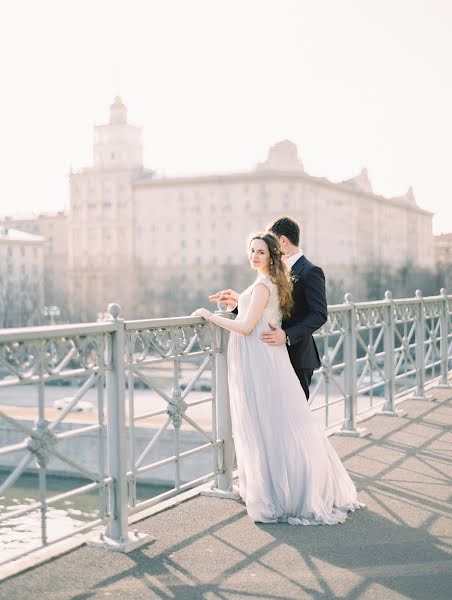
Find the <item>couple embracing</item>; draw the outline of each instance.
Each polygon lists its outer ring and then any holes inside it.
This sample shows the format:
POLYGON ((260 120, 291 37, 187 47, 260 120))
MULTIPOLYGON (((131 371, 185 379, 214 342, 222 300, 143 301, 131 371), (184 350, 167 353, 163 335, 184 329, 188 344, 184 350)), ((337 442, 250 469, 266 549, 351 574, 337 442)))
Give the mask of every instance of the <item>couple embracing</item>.
POLYGON ((221 291, 209 298, 214 302, 221 301, 238 313, 236 319, 232 320, 202 308, 193 313, 231 332, 228 348, 228 373, 232 423, 239 476, 239 492, 246 505, 249 516, 256 522, 268 523, 285 522, 293 525, 332 524, 344 522, 348 512, 363 506, 357 499, 356 488, 328 439, 313 417, 307 402, 312 371, 321 364, 312 335, 327 319, 324 273, 304 257, 299 247, 299 225, 288 217, 282 217, 271 224, 266 232, 252 236, 247 249, 251 267, 257 271, 257 279, 240 295, 232 290, 221 291))

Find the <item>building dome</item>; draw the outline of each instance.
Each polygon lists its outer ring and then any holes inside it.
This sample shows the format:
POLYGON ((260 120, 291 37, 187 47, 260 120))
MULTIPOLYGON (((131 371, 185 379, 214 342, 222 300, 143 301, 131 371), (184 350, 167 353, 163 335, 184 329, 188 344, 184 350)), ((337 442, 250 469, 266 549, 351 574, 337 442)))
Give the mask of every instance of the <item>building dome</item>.
POLYGON ((291 171, 303 171, 303 165, 298 155, 297 145, 289 140, 283 140, 270 147, 267 160, 264 162, 259 164, 257 168, 264 169, 280 170, 291 171))

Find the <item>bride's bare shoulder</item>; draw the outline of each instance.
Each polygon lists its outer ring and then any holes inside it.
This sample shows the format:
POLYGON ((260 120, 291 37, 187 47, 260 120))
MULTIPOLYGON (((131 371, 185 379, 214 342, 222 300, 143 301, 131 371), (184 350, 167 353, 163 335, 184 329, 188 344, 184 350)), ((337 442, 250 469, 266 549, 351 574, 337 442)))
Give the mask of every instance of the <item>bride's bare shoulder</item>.
POLYGON ((259 276, 256 280, 253 285, 253 287, 257 285, 262 284, 266 286, 269 290, 271 293, 276 287, 276 285, 267 274, 262 276, 259 276))

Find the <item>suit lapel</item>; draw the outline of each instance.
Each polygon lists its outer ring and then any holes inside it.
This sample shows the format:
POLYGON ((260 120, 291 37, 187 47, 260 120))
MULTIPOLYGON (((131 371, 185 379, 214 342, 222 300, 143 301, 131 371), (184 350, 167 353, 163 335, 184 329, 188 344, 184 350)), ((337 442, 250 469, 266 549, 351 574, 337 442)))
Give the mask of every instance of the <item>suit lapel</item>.
POLYGON ((304 255, 298 259, 292 267, 291 272, 291 276, 299 278, 300 277, 308 262, 308 261, 304 255))

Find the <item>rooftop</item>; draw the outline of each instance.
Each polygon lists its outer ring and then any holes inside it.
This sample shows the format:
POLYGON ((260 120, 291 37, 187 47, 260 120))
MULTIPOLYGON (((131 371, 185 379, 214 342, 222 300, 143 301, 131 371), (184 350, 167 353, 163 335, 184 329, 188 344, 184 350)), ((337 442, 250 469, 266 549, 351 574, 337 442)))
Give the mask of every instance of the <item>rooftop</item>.
POLYGON ((0 242, 12 242, 35 243, 45 243, 45 238, 41 236, 36 235, 10 228, 9 228, 3 224, 0 227, 0 242))

